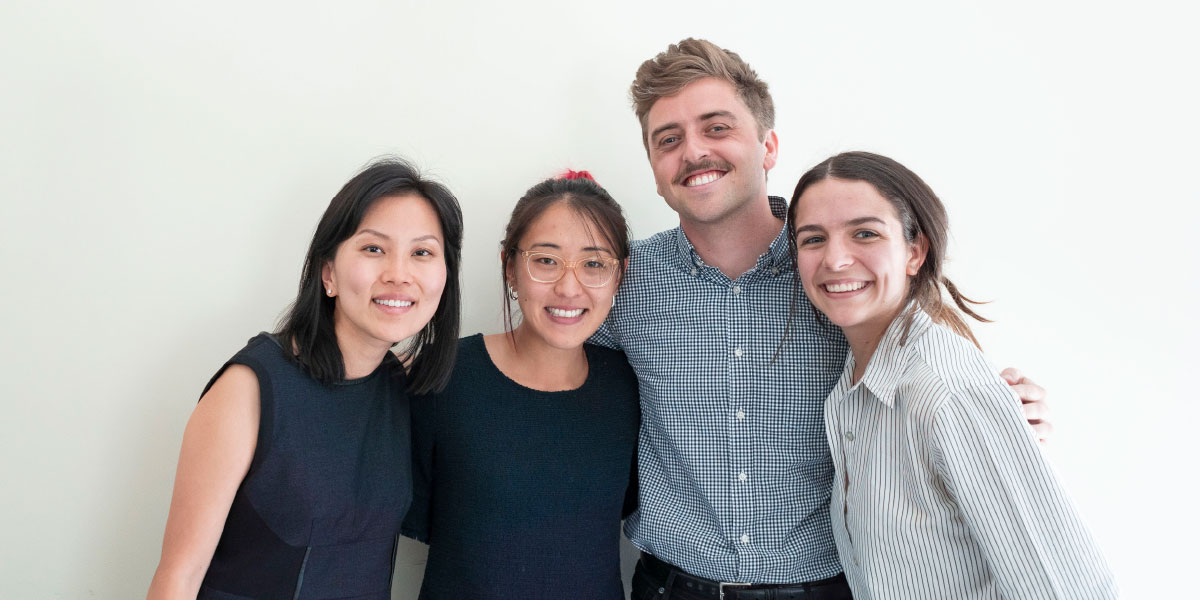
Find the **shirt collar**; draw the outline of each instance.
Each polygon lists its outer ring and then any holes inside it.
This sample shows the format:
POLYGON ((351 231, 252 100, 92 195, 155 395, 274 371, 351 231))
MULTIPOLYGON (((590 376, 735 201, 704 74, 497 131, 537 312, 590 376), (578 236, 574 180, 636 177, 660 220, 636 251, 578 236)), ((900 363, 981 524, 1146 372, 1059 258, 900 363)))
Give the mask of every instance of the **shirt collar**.
POLYGON ((835 389, 839 391, 841 400, 847 397, 858 387, 863 385, 876 399, 889 408, 894 408, 897 391, 912 344, 932 325, 931 318, 912 301, 889 326, 869 361, 863 376, 857 384, 851 386, 850 382, 855 365, 853 353, 849 353, 844 371, 835 389), (900 345, 910 313, 912 318, 905 344, 900 345))
MULTIPOLYGON (((772 242, 767 251, 759 257, 756 266, 756 270, 767 271, 775 275, 791 266, 792 261, 790 243, 787 233, 786 221, 787 203, 782 197, 774 196, 768 196, 772 213, 780 222, 780 232, 772 242)), ((676 254, 679 266, 686 270, 697 269, 704 269, 706 265, 680 226, 676 227, 676 254)))

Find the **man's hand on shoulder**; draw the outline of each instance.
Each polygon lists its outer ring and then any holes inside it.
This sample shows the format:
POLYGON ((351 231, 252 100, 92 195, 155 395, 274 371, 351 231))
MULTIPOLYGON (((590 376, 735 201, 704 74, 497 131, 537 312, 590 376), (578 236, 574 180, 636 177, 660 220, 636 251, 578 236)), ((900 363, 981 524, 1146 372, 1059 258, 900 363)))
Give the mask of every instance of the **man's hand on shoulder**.
POLYGON ((1034 430, 1040 442, 1044 444, 1051 436, 1053 432, 1053 425, 1050 419, 1050 410, 1047 402, 1045 389, 1024 375, 1017 369, 1009 367, 999 373, 1021 399, 1024 415, 1034 430))

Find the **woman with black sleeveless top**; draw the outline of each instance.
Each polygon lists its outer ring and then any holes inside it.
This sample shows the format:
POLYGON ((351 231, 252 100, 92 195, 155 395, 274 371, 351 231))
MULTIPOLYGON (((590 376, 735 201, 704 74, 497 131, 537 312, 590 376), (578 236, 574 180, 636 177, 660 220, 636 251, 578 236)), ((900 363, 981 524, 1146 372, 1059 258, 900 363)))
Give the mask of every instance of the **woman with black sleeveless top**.
POLYGON ((297 298, 277 333, 257 335, 221 369, 209 383, 186 428, 160 562, 149 591, 148 598, 264 599, 269 598, 389 598, 395 543, 412 496, 409 394, 435 392, 445 387, 455 359, 460 299, 458 276, 463 218, 456 200, 445 187, 422 178, 410 165, 396 159, 375 162, 347 183, 333 199, 317 227, 308 252, 297 298), (390 350, 397 342, 412 338, 399 358, 390 350))

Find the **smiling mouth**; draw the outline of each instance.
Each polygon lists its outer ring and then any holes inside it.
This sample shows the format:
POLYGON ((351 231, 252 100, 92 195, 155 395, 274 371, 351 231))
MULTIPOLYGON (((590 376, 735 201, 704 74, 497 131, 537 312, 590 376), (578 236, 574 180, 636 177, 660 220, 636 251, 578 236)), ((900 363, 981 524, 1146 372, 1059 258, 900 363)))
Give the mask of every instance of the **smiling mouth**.
POLYGON ((374 299, 373 302, 386 306, 393 307, 407 307, 413 305, 413 301, 394 300, 374 299))
POLYGON ((565 310, 557 308, 549 307, 546 310, 553 316, 563 318, 572 318, 580 316, 583 313, 585 309, 581 308, 570 310, 565 310))
POLYGON ((711 183, 721 178, 725 175, 725 171, 709 170, 688 177, 684 179, 683 184, 686 187, 695 187, 711 183))
POLYGON ((823 284, 823 288, 828 292, 835 293, 841 293, 855 291, 866 287, 869 282, 861 281, 853 282, 830 284, 823 284))

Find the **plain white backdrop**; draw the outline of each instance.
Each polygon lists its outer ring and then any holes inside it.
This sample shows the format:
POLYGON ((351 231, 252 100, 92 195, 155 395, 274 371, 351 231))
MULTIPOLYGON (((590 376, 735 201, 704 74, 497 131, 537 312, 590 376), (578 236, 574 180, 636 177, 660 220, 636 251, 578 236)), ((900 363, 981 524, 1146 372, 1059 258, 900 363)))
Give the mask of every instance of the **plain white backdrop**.
MULTIPOLYGON (((273 326, 293 294, 308 239, 328 200, 369 158, 395 152, 414 160, 454 189, 466 212, 464 333, 498 331, 501 293, 496 249, 507 213, 526 187, 565 168, 588 169, 624 205, 636 238, 674 226, 674 216, 657 195, 626 92, 639 63, 686 36, 705 37, 742 54, 770 84, 777 107, 781 158, 769 181, 770 192, 787 197, 801 172, 833 152, 860 148, 891 155, 926 177, 950 210, 953 242, 949 274, 969 296, 994 300, 981 310, 997 322, 975 328, 994 363, 1018 366, 1050 390, 1058 431, 1048 449, 1131 598, 1168 596, 1184 587, 1196 557, 1197 361, 1200 237, 1196 16, 1188 3, 920 2, 513 2, 175 2, 124 0, 103 3, 8 0, 0 9, 0 270, 5 287, 0 314, 0 598, 134 598, 143 595, 157 561, 183 427, 206 380, 249 336, 273 326)), ((396 599, 416 595, 425 550, 406 543, 396 572, 396 599)))

